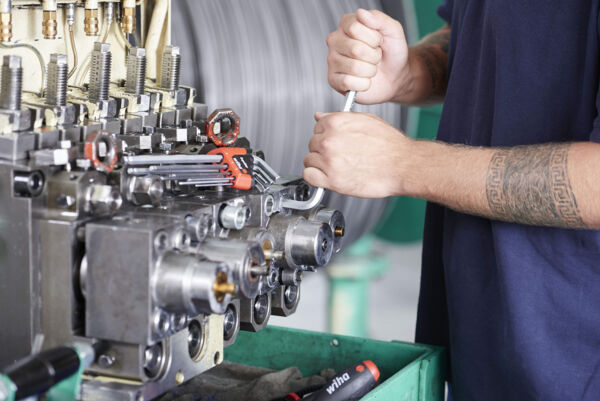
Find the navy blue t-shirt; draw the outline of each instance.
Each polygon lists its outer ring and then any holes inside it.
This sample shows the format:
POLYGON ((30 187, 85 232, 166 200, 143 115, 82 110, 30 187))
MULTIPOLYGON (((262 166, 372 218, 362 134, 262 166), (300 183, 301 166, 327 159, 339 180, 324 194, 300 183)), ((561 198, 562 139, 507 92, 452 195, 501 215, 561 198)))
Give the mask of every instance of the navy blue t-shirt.
MULTIPOLYGON (((489 220, 455 212, 435 204, 429 204, 424 239, 422 280, 416 341, 449 346, 453 392, 455 401, 600 400, 600 231, 533 227, 489 220)), ((600 141, 599 92, 600 63, 599 0, 447 0, 438 12, 451 26, 449 84, 438 135, 440 141, 479 146, 505 146, 572 141, 600 141)))

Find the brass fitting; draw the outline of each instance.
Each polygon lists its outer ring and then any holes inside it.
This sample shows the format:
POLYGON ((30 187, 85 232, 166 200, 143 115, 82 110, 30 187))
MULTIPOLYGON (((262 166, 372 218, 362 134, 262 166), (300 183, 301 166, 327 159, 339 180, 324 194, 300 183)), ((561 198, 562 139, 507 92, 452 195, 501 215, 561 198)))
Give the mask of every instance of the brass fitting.
POLYGON ((343 237, 345 234, 345 228, 343 227, 335 227, 334 231, 334 235, 337 237, 343 237))
POLYGON ((85 11, 84 26, 84 30, 87 36, 97 36, 99 31, 98 24, 99 24, 98 19, 98 8, 92 9, 87 9, 86 7, 85 11))
POLYGON ((235 293, 235 283, 228 283, 227 280, 228 279, 227 274, 223 272, 219 272, 213 285, 213 291, 218 302, 222 302, 226 294, 230 294, 235 293))
POLYGON ((135 32, 136 24, 136 9, 133 7, 123 7, 122 12, 122 23, 121 21, 123 31, 127 34, 132 34, 135 32))
POLYGON ((12 38, 12 15, 9 11, 8 13, 0 13, 0 42, 10 42, 12 38))
POLYGON ((57 20, 56 11, 43 11, 43 15, 42 32, 45 39, 55 39, 57 35, 57 20))

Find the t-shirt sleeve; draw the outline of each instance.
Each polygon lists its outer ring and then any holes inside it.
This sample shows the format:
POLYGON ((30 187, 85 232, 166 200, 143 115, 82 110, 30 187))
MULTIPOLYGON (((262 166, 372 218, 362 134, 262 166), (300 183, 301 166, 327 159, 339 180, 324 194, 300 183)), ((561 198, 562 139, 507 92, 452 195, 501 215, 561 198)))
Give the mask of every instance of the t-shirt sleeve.
MULTIPOLYGON (((590 141, 600 143, 600 84, 597 91, 596 100, 596 110, 597 114, 593 124, 593 128, 592 132, 590 136, 590 141)), ((597 30, 599 39, 600 41, 600 13, 599 15, 597 25, 597 30)))
POLYGON ((453 6, 454 0, 444 0, 444 3, 439 7, 437 11, 439 16, 443 19, 449 24, 451 25, 452 13, 453 6))

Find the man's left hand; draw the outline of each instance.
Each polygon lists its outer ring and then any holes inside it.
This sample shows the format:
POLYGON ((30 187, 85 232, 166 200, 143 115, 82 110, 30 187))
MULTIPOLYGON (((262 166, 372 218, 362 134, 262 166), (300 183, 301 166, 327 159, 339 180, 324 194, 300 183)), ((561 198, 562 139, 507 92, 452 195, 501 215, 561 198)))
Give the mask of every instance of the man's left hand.
POLYGON ((323 187, 345 195, 367 198, 378 198, 401 194, 403 193, 403 173, 407 157, 414 141, 374 114, 339 112, 335 113, 315 113, 317 123, 308 147, 310 152, 304 159, 305 168, 303 174, 305 181, 314 186, 323 187))

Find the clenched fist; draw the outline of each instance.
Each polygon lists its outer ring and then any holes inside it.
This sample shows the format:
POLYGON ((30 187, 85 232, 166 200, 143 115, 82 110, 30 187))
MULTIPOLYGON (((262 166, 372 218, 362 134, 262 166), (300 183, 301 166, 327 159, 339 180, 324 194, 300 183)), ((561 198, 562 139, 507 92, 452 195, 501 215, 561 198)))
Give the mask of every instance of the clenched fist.
POLYGON ((328 64, 328 80, 331 87, 343 94, 350 90, 358 91, 357 102, 364 104, 374 104, 388 101, 404 91, 409 91, 410 79, 408 56, 408 47, 403 29, 400 23, 380 11, 359 9, 356 13, 344 15, 339 24, 339 28, 327 37, 329 52, 327 60, 328 64))
POLYGON ((405 190, 403 180, 408 170, 406 162, 414 141, 377 116, 372 114, 339 112, 327 114, 318 113, 314 116, 317 120, 313 136, 309 143, 309 153, 304 160, 303 178, 311 185, 326 188, 342 194, 366 198, 378 198, 403 194, 405 190))

